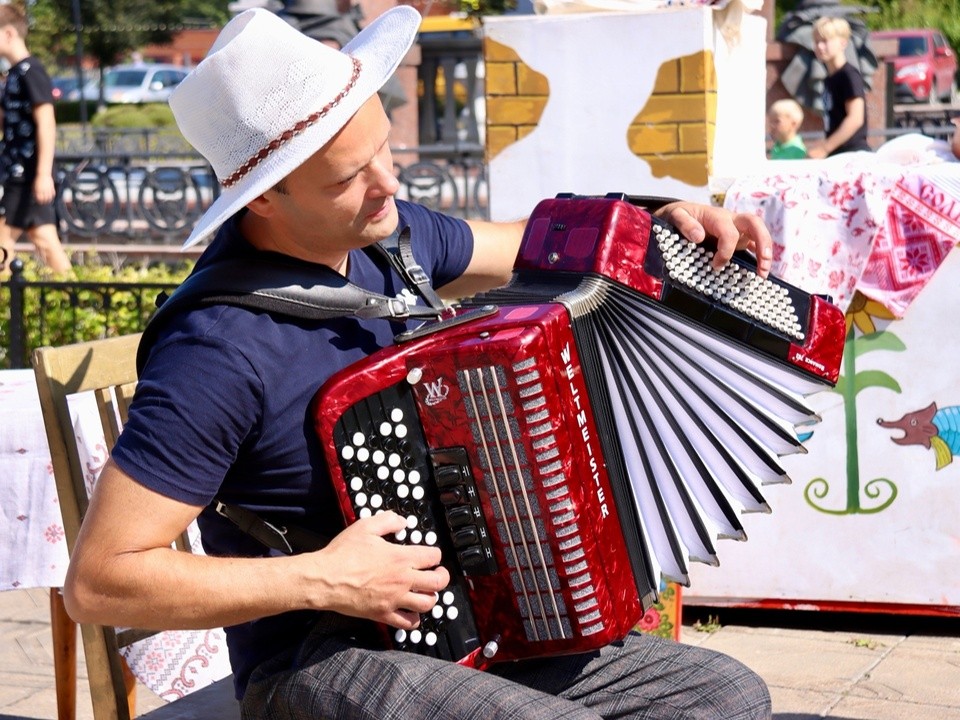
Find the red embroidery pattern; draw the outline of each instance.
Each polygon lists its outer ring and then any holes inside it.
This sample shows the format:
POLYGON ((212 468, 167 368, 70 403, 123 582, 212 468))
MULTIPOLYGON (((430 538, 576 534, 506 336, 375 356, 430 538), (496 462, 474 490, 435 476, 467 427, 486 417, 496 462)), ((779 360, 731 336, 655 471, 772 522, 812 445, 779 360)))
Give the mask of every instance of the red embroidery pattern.
POLYGON ((774 240, 772 273, 809 292, 828 294, 844 310, 857 291, 883 304, 899 318, 936 271, 951 247, 960 240, 960 201, 955 200, 960 182, 960 172, 950 164, 911 169, 887 164, 867 165, 852 161, 848 164, 800 165, 796 171, 740 177, 726 193, 724 207, 734 211, 755 214, 765 222, 774 240))

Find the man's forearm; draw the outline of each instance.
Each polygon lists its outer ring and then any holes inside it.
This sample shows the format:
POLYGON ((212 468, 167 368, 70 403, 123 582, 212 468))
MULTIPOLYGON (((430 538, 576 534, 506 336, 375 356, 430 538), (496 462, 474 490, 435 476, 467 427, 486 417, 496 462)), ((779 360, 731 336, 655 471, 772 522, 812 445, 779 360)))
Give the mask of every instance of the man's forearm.
POLYGON ((297 593, 298 564, 304 561, 291 557, 259 558, 217 558, 164 548, 128 553, 97 569, 71 564, 65 590, 65 600, 69 615, 79 622, 132 627, 151 630, 194 629, 228 626, 308 606, 306 600, 297 593))

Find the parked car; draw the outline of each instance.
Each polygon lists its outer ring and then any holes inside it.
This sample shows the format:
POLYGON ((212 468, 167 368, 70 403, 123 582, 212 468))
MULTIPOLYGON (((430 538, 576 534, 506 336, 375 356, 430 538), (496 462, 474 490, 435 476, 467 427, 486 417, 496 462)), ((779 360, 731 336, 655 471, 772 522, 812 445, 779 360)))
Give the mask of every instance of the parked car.
POLYGON ((79 85, 78 78, 74 75, 70 76, 58 76, 51 79, 52 87, 53 101, 57 102, 68 99, 71 92, 75 91, 79 85))
POLYGON ((935 102, 939 100, 949 103, 957 98, 957 75, 958 65, 956 55, 940 31, 932 29, 899 29, 873 32, 870 36, 872 41, 893 39, 897 41, 896 55, 892 58, 894 69, 895 99, 900 102, 935 102))
MULTIPOLYGON (((161 64, 118 65, 106 70, 103 75, 104 99, 105 103, 135 103, 166 102, 171 92, 188 74, 189 69, 181 66, 161 64)), ((97 102, 99 98, 98 81, 92 80, 83 88, 83 98, 97 102)))

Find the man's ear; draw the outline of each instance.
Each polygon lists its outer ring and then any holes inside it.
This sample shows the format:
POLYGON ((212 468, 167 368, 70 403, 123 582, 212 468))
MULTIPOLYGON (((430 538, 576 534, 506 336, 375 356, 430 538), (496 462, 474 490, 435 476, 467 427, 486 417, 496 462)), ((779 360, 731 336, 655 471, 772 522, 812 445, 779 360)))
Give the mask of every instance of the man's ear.
POLYGON ((273 191, 269 190, 266 192, 256 197, 250 202, 246 206, 250 212, 262 217, 270 217, 275 213, 276 209, 275 202, 270 195, 275 194, 273 191))

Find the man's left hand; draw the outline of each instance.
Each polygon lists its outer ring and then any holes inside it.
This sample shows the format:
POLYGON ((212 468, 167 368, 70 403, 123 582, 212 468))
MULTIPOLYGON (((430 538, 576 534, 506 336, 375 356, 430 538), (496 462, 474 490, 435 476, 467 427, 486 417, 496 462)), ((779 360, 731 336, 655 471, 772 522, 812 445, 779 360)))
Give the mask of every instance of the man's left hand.
POLYGON ((758 275, 767 278, 772 264, 772 239, 763 221, 755 215, 744 213, 734 213, 725 209, 708 205, 684 202, 669 203, 653 214, 669 222, 686 238, 695 243, 700 243, 708 236, 715 238, 717 245, 713 261, 714 268, 719 269, 728 263, 736 250, 748 250, 756 257, 758 275))

